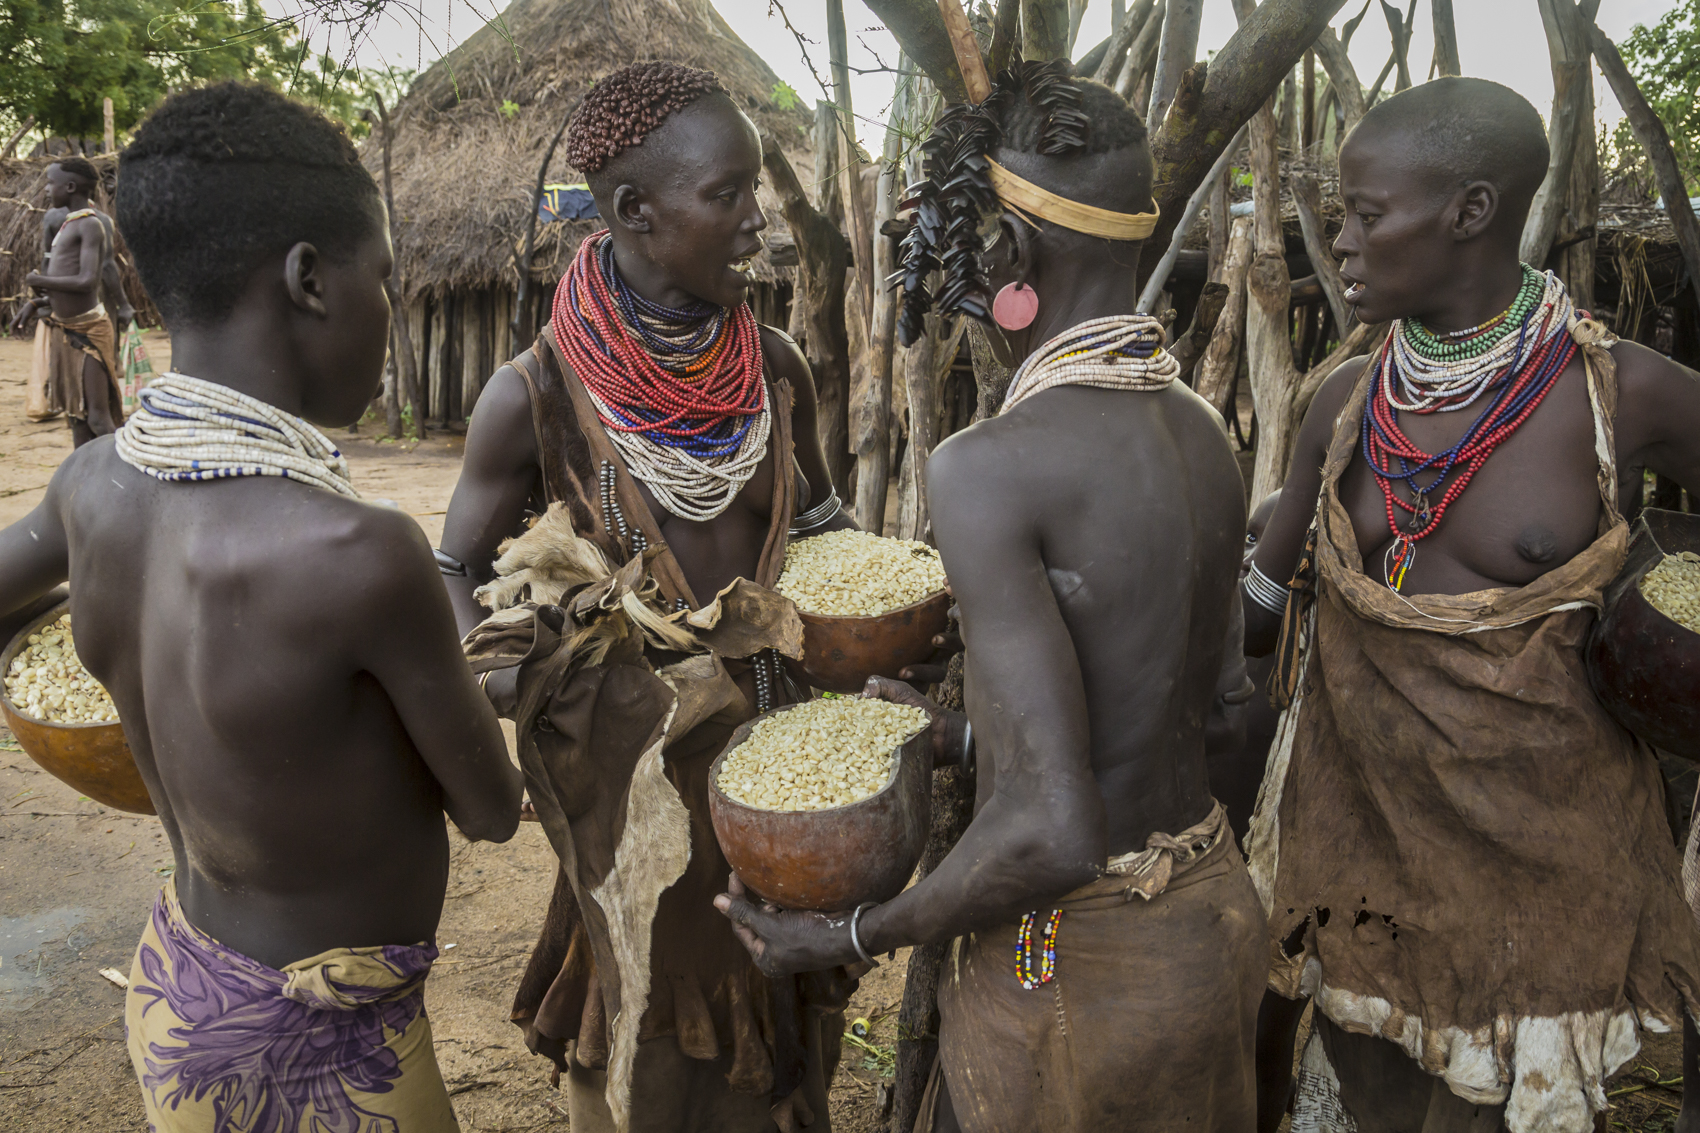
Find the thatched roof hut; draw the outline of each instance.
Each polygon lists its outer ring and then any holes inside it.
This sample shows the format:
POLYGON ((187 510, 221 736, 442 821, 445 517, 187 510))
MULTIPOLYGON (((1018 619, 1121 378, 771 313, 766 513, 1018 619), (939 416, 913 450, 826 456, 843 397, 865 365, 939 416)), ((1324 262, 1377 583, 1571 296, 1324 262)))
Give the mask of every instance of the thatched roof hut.
MULTIPOLYGON (((777 141, 807 182, 812 179, 814 116, 800 107, 783 108, 776 100, 780 80, 705 0, 518 0, 419 78, 393 112, 390 156, 399 232, 398 263, 419 371, 428 381, 429 416, 450 422, 466 418, 484 381, 515 349, 508 329, 519 278, 518 267, 539 166, 557 130, 597 79, 635 60, 662 57, 713 70, 766 136, 777 141)), ((534 327, 563 268, 583 237, 603 226, 597 219, 539 224, 531 269, 535 305, 520 322, 534 327)), ((751 301, 761 319, 783 323, 791 276, 783 257, 790 244, 777 200, 764 192, 770 251, 757 260, 758 292, 751 301)), ((573 183, 584 179, 565 162, 563 144, 550 164, 548 182, 573 183)), ((363 146, 368 167, 381 177, 381 133, 376 130, 363 146)))

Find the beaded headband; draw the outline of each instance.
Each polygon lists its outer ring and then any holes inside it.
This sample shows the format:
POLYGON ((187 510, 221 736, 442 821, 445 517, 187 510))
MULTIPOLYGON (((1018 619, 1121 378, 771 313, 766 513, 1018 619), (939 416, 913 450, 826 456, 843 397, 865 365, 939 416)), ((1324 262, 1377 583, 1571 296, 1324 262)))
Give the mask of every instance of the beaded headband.
POLYGON ((989 180, 1000 201, 1037 228, 1036 217, 1080 233, 1115 240, 1130 241, 1147 239, 1155 229, 1160 217, 1159 207, 1148 213, 1124 213, 1088 205, 1063 197, 1022 178, 987 156, 989 180))

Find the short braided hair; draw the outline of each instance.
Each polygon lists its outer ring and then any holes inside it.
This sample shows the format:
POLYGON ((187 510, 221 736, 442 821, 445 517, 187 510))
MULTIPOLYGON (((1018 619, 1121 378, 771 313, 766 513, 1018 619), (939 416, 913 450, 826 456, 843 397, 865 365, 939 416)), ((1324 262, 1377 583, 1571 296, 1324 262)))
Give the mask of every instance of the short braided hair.
POLYGON ((629 65, 603 78, 588 92, 571 119, 567 140, 568 163, 585 174, 594 174, 621 153, 640 144, 673 113, 706 96, 727 93, 715 73, 668 61, 649 61, 629 65))

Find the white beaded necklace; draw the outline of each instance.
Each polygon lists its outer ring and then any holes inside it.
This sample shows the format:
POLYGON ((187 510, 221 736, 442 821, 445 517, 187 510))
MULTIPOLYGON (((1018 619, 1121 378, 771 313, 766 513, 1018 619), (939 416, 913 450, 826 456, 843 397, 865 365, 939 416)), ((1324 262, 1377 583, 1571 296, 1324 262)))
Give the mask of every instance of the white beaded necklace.
POLYGON ((1000 412, 1006 412, 1026 398, 1061 385, 1084 385, 1102 388, 1149 392, 1166 388, 1179 376, 1179 361, 1162 349, 1163 325, 1153 316, 1136 314, 1105 317, 1078 324, 1045 343, 1024 362, 1012 379, 1000 412))
POLYGON ((347 460, 324 434, 303 419, 228 387, 170 371, 139 392, 140 407, 116 433, 116 452, 126 463, 159 480, 169 482, 197 481, 246 476, 275 476, 296 480, 345 496, 359 498, 351 483, 347 460))
MULTIPOLYGON (((724 512, 756 471, 767 452, 771 426, 771 407, 766 403, 746 432, 736 453, 706 461, 676 448, 657 444, 643 434, 613 429, 605 430, 633 476, 649 488, 658 503, 670 513, 681 518, 699 522, 712 519, 724 512)), ((604 420, 611 419, 614 414, 587 385, 586 390, 604 420)))
POLYGON ((1567 330, 1573 316, 1574 307, 1565 287, 1551 271, 1545 274, 1545 289, 1537 307, 1523 323, 1508 326, 1505 335, 1489 349, 1474 357, 1452 361, 1439 361, 1424 357, 1410 340, 1406 320, 1396 321, 1390 346, 1398 385, 1384 383, 1384 396, 1391 409, 1409 412, 1452 412, 1466 408, 1507 375, 1518 373, 1529 358, 1553 337, 1567 330))

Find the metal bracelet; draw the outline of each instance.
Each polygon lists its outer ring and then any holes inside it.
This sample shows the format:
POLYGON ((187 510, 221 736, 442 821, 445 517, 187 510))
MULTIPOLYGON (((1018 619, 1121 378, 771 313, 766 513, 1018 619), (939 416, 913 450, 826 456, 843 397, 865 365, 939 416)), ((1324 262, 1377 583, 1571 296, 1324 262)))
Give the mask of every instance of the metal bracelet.
POLYGON ((875 906, 878 902, 868 901, 859 905, 853 913, 850 925, 850 936, 852 945, 861 961, 876 967, 879 966, 879 962, 869 955, 859 939, 859 920, 864 911, 875 906))
POLYGON ((467 576, 468 570, 465 564, 444 552, 439 548, 433 548, 433 554, 441 574, 450 576, 463 577, 467 576))
POLYGON ((1264 573, 1254 561, 1242 584, 1245 595, 1259 606, 1279 617, 1284 616, 1291 596, 1289 587, 1276 582, 1264 573))
POLYGON ((965 774, 974 774, 976 767, 976 750, 974 740, 972 723, 969 719, 965 724, 964 739, 959 762, 960 770, 965 774))
POLYGON ((791 536, 796 536, 827 523, 842 510, 842 503, 834 486, 829 492, 828 498, 820 504, 793 518, 792 525, 787 533, 791 536))

